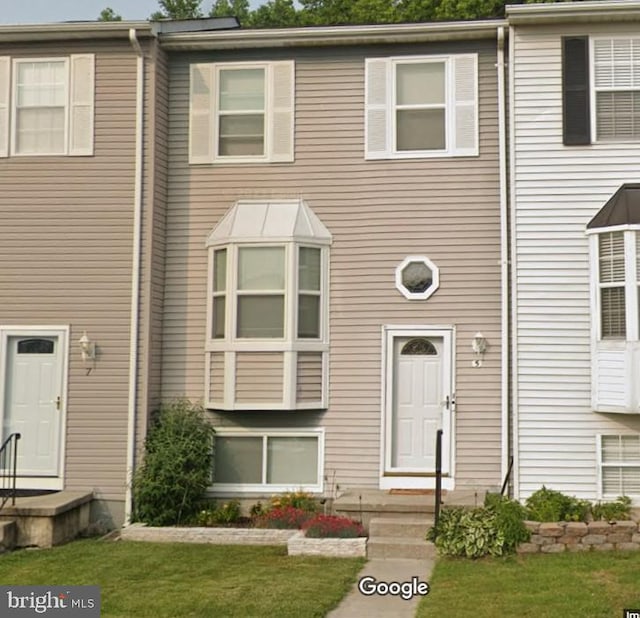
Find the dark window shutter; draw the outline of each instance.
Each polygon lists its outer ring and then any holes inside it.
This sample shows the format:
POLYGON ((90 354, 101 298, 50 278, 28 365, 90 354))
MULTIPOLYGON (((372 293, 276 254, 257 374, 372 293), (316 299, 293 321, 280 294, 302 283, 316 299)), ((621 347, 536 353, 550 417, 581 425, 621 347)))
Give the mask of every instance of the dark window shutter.
POLYGON ((579 37, 562 37, 562 80, 563 102, 563 144, 568 145, 583 145, 591 143, 590 126, 589 60, 589 40, 587 36, 579 37))

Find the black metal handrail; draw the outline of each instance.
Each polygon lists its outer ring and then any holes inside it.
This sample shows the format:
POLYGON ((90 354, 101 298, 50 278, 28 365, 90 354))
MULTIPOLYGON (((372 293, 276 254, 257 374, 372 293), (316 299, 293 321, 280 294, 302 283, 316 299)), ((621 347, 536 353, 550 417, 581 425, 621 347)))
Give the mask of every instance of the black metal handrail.
POLYGON ((433 540, 437 536, 439 519, 442 501, 442 442, 443 430, 439 429, 436 433, 435 467, 435 507, 434 511, 433 540))
POLYGON ((510 456, 508 468, 507 472, 502 485, 501 491, 501 495, 504 496, 505 492, 508 487, 509 482, 512 472, 514 461, 514 460, 513 456, 510 456))
POLYGON ((17 454, 18 442, 21 438, 21 434, 16 432, 9 435, 0 448, 0 508, 1 510, 10 498, 12 506, 15 505, 16 491, 17 463, 17 454))

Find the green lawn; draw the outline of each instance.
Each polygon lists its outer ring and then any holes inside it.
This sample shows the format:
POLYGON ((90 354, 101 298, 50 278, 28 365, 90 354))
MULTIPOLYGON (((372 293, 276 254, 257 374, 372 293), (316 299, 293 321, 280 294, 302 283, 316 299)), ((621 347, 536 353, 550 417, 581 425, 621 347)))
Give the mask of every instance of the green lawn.
POLYGON ((0 556, 0 581, 4 585, 18 584, 47 585, 98 585, 102 588, 102 617, 142 618, 233 617, 243 618, 272 616, 285 617, 322 617, 339 602, 354 582, 365 559, 340 559, 308 557, 287 557, 285 547, 262 547, 183 544, 159 544, 117 541, 83 540, 52 549, 19 551, 0 556))
POLYGON ((590 552, 576 554, 534 555, 501 559, 484 559, 476 561, 446 558, 439 558, 430 581, 431 589, 429 595, 421 600, 417 617, 444 616, 483 618, 510 618, 514 617, 549 618, 570 618, 581 616, 592 618, 608 618, 622 616, 624 609, 640 609, 640 552, 590 552))

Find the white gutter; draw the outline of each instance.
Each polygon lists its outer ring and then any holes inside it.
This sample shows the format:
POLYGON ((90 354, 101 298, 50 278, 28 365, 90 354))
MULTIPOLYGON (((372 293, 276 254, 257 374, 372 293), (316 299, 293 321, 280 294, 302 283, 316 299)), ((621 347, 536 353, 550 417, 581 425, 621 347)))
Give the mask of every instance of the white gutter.
POLYGON ((506 12, 509 23, 513 25, 544 23, 546 24, 555 23, 600 21, 599 22, 616 20, 621 21, 634 21, 640 19, 640 2, 636 0, 608 0, 606 1, 567 2, 560 2, 518 5, 507 5, 506 12))
POLYGON ((507 25, 506 20, 479 20, 466 22, 439 22, 431 23, 312 27, 273 29, 239 29, 222 31, 162 33, 158 35, 162 47, 169 50, 226 49, 237 49, 263 47, 317 46, 336 45, 355 45, 379 43, 403 43, 427 41, 445 41, 493 38, 498 27, 507 25))
POLYGON ((516 178, 515 119, 515 105, 514 88, 515 72, 514 68, 515 46, 515 33, 512 25, 509 29, 509 127, 510 143, 509 147, 510 195, 510 228, 511 265, 510 290, 511 348, 511 390, 512 412, 511 416, 512 428, 512 453, 514 458, 513 489, 514 498, 519 500, 519 452, 518 429, 519 424, 518 387, 518 324, 517 285, 516 217, 516 178))
POLYGON ((501 268, 501 438, 501 462, 502 478, 504 479, 508 471, 510 443, 509 434, 509 306, 508 298, 509 290, 508 216, 507 181, 506 105, 505 76, 505 29, 501 25, 497 31, 497 69, 499 128, 499 177, 501 268))
POLYGON ((129 38, 137 56, 136 124, 135 151, 134 212, 131 300, 129 376, 128 411, 126 469, 125 510, 125 526, 130 523, 132 511, 132 482, 135 460, 136 436, 136 414, 139 324, 140 304, 139 300, 140 290, 142 208, 143 141, 144 83, 144 54, 136 35, 136 29, 132 27, 129 31, 129 38))

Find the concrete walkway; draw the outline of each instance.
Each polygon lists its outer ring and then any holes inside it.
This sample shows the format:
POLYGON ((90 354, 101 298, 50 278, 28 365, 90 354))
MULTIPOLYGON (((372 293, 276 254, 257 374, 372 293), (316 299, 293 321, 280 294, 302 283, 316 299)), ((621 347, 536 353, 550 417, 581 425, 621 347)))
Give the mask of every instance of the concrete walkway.
MULTIPOLYGON (((365 595, 360 592, 357 584, 342 601, 337 608, 328 614, 326 618, 414 618, 421 596, 415 596, 410 600, 405 600, 398 596, 365 595)), ((385 559, 370 559, 358 575, 358 581, 365 576, 372 576, 377 582, 410 582, 413 577, 418 577, 419 581, 428 583, 435 561, 434 559, 385 559)))

